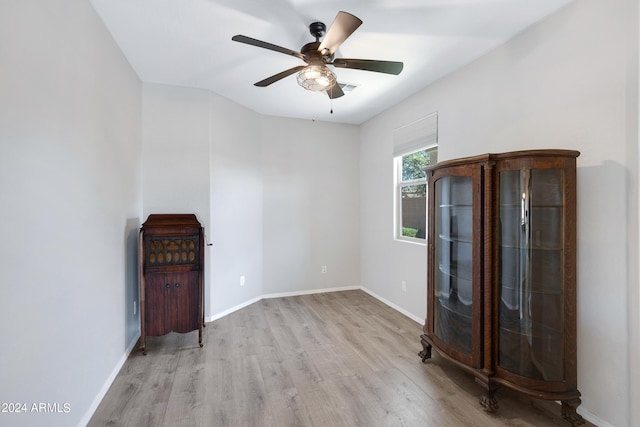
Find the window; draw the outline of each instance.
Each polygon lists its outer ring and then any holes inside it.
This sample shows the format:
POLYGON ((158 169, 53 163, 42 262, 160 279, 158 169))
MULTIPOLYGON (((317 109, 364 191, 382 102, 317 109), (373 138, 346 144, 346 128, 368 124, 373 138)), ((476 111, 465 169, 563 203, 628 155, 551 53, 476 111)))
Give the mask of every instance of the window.
POLYGON ((426 205, 427 187, 423 168, 437 162, 437 147, 430 147, 400 156, 395 158, 396 182, 396 238, 403 240, 419 241, 424 242, 426 235, 426 205))
POLYGON ((427 187, 423 167, 437 163, 437 154, 438 116, 436 112, 393 131, 394 181, 395 188, 394 195, 394 235, 396 239, 424 243, 426 238, 426 208, 427 187))

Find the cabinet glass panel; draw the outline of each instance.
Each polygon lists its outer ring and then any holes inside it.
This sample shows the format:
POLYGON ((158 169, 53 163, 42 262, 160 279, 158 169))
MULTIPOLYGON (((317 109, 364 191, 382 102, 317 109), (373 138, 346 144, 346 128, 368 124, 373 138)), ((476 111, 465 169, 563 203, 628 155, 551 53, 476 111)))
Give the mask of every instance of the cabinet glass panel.
POLYGON ((558 381, 564 379, 563 364, 563 274, 564 256, 562 239, 563 233, 563 171, 558 169, 532 169, 526 170, 504 171, 500 173, 499 205, 499 276, 500 311, 499 316, 499 366, 520 375, 536 379, 558 381))
POLYGON ((434 290, 434 333, 438 338, 452 347, 465 353, 471 353, 472 345, 472 330, 471 326, 472 306, 472 257, 473 205, 472 178, 467 176, 450 176, 438 179, 435 183, 435 233, 434 240, 435 265, 434 290))

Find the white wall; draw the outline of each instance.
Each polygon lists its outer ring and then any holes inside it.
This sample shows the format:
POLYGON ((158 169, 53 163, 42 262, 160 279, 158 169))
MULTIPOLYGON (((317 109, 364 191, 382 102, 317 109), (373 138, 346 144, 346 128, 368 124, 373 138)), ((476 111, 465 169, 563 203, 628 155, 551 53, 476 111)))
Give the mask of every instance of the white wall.
POLYGON ((195 212, 206 226, 209 246, 206 273, 206 317, 215 318, 263 295, 359 285, 359 143, 357 126, 262 116, 208 91, 153 84, 143 84, 143 148, 144 216, 152 213, 195 212), (327 274, 321 273, 321 265, 327 265, 327 274), (245 285, 240 287, 240 276, 245 276, 245 285))
POLYGON ((28 414, 0 414, 0 424, 16 426, 66 426, 78 424, 90 409, 137 336, 138 317, 133 315, 133 299, 137 295, 135 238, 141 215, 140 143, 141 137, 141 84, 88 2, 79 0, 51 2, 25 0, 0 3, 0 198, 2 205, 0 212, 0 291, 0 402, 25 402, 28 414), (33 403, 59 404, 51 409, 69 409, 68 413, 30 413, 33 403))
POLYGON ((361 285, 386 300, 400 307, 415 318, 425 319, 426 313, 426 245, 394 240, 394 192, 392 131, 436 110, 428 101, 414 105, 399 115, 383 114, 361 126, 360 141, 360 225, 361 285), (406 292, 402 291, 402 281, 406 282, 406 292))
POLYGON ((211 318, 261 294, 262 265, 261 246, 262 239, 260 149, 259 135, 256 128, 258 115, 206 90, 145 83, 143 87, 143 155, 144 209, 145 217, 152 213, 195 213, 205 228, 206 242, 212 244, 206 248, 205 280, 205 317, 211 318), (246 275, 245 287, 239 288, 239 275, 246 275))
POLYGON ((215 317, 262 295, 263 271, 262 244, 263 238, 262 175, 260 121, 258 114, 224 98, 212 94, 211 113, 211 221, 209 239, 213 245, 210 251, 209 267, 211 308, 208 315, 215 317), (240 287, 240 276, 245 276, 245 285, 240 287))
POLYGON ((144 221, 150 214, 183 213, 195 213, 203 225, 209 224, 209 154, 210 134, 209 91, 145 83, 143 87, 142 119, 143 129, 142 145, 143 149, 143 203, 144 221))
POLYGON ((263 117, 261 130, 262 134, 264 208, 264 294, 271 294, 359 285, 359 214, 358 185, 359 156, 358 127, 322 122, 263 117), (327 266, 327 274, 320 273, 323 265, 327 266))
POLYGON ((640 137, 639 133, 640 121, 640 38, 640 4, 639 0, 628 0, 626 23, 628 33, 626 46, 628 62, 626 72, 627 86, 626 115, 625 119, 627 176, 628 189, 626 202, 627 218, 627 238, 628 302, 629 314, 628 318, 629 366, 629 382, 630 392, 627 398, 630 410, 629 425, 640 425, 640 406, 636 404, 640 399, 640 206, 639 200, 640 190, 640 137))
MULTIPOLYGON (((578 381, 583 397, 582 409, 594 420, 618 426, 630 425, 631 403, 625 398, 630 392, 630 364, 629 355, 628 294, 638 286, 636 273, 632 283, 637 255, 637 202, 625 204, 625 200, 637 200, 637 60, 638 2, 623 0, 608 1, 582 0, 574 3, 492 52, 363 125, 361 135, 361 215, 362 285, 417 315, 424 317, 424 284, 397 292, 403 276, 425 280, 424 247, 394 242, 392 238, 392 219, 391 130, 434 111, 439 112, 439 160, 484 153, 537 148, 564 148, 581 150, 578 166, 578 381)), ((633 300, 631 310, 637 311, 638 302, 633 300)))

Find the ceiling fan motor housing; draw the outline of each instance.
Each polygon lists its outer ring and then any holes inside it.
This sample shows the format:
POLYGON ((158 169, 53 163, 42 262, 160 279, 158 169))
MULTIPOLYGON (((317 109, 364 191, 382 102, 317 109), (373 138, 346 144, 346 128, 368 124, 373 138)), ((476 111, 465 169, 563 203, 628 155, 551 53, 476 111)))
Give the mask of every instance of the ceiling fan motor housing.
POLYGON ((320 45, 319 41, 306 43, 301 49, 300 53, 304 55, 306 62, 311 65, 321 65, 331 61, 329 56, 324 57, 318 49, 320 45))

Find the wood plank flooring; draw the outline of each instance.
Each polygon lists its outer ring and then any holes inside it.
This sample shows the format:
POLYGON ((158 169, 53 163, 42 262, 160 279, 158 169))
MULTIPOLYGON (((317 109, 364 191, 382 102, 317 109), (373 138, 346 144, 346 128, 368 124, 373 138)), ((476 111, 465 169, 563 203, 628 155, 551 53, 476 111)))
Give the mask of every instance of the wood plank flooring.
POLYGON ((441 359, 435 351, 432 359, 423 365, 418 355, 421 326, 360 290, 263 300, 206 325, 204 329, 204 348, 198 347, 197 332, 148 338, 146 357, 136 350, 131 354, 91 420, 88 426, 248 426, 320 426, 569 426, 560 416, 560 407, 554 403, 530 400, 503 388, 497 393, 500 409, 495 415, 484 412, 477 401, 483 392, 472 378, 441 359))

